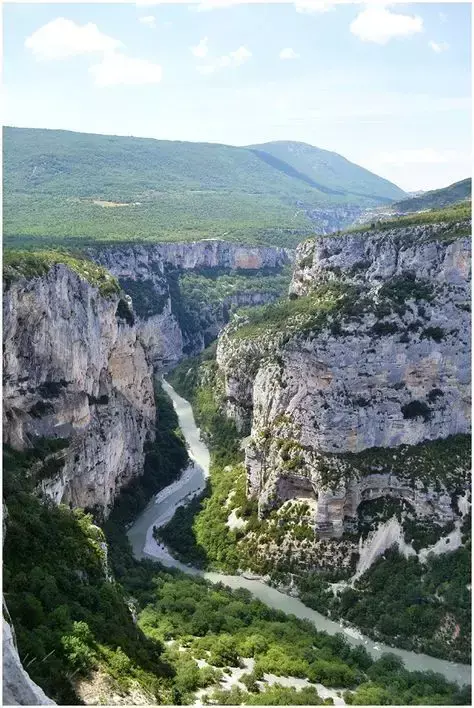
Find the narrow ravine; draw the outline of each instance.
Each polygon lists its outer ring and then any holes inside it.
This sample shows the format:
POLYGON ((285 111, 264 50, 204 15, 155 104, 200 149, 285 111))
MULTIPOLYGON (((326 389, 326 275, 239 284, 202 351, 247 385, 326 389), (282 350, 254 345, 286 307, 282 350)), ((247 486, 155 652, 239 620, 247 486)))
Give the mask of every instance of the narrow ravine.
POLYGON ((409 670, 432 671, 443 674, 448 680, 456 682, 461 685, 471 683, 471 666, 455 663, 377 643, 359 633, 356 629, 343 627, 338 623, 307 607, 298 599, 285 594, 257 579, 252 579, 239 575, 230 575, 203 571, 177 561, 163 544, 159 544, 153 537, 153 527, 165 525, 172 517, 179 506, 183 506, 204 489, 206 478, 209 474, 210 457, 208 449, 201 439, 199 430, 196 425, 190 404, 176 393, 168 382, 163 381, 163 389, 171 398, 179 420, 180 426, 188 446, 191 463, 179 479, 164 489, 155 496, 127 532, 135 558, 154 558, 167 567, 177 568, 188 574, 199 575, 213 583, 222 583, 233 589, 243 588, 270 607, 312 622, 318 630, 332 634, 343 633, 349 643, 353 645, 363 645, 374 658, 379 658, 386 651, 400 656, 409 670))

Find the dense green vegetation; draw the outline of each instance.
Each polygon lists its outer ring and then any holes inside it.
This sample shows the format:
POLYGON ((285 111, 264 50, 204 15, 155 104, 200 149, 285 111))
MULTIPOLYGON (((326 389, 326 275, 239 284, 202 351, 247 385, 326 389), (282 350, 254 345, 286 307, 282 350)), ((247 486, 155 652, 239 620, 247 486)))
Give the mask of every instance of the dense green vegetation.
POLYGON ((328 194, 342 194, 344 189, 358 196, 369 195, 379 195, 380 201, 388 201, 397 197, 402 191, 387 180, 381 178, 349 161, 336 153, 319 149, 305 143, 288 141, 277 141, 251 146, 252 151, 268 164, 284 173, 318 188, 328 194))
MULTIPOLYGON (((324 453, 318 464, 325 484, 330 484, 335 475, 341 474, 341 460, 349 473, 362 477, 369 475, 378 470, 383 469, 388 473, 407 481, 412 488, 417 481, 422 483, 425 490, 431 485, 438 491, 442 482, 452 495, 461 495, 466 488, 471 452, 471 436, 467 434, 458 434, 442 439, 422 442, 417 445, 401 445, 396 448, 396 452, 388 448, 379 447, 369 448, 358 453, 347 452, 342 454, 324 453)), ((414 409, 413 414, 426 414, 426 408, 414 409)), ((428 394, 428 400, 435 398, 428 394)))
MULTIPOLYGON (((4 242, 15 247, 42 247, 60 243, 82 247, 97 242, 187 241, 217 236, 235 242, 294 246, 315 230, 304 209, 338 205, 376 205, 403 195, 397 187, 332 153, 305 146, 305 150, 327 163, 315 175, 308 164, 295 170, 290 163, 294 158, 294 144, 287 144, 288 163, 272 161, 261 145, 258 150, 214 144, 176 142, 137 138, 83 134, 63 131, 4 128, 4 242)), ((269 144, 268 149, 273 151, 277 144, 269 144)))
POLYGON ((236 339, 252 339, 258 337, 276 335, 288 339, 291 335, 306 332, 317 331, 330 324, 334 319, 344 315, 349 316, 359 314, 359 308, 357 304, 358 288, 340 282, 332 281, 315 288, 309 295, 287 300, 280 300, 274 303, 257 307, 240 309, 238 318, 234 318, 234 325, 231 332, 231 336, 236 339))
POLYGON ((63 251, 52 250, 32 251, 26 251, 5 249, 3 253, 3 275, 4 281, 7 285, 20 278, 31 278, 44 276, 55 265, 60 263, 64 264, 99 290, 103 296, 120 293, 120 288, 116 279, 104 268, 80 256, 63 251))
MULTIPOLYGON (((441 240, 452 241, 461 236, 468 236, 471 232, 470 226, 457 227, 460 222, 466 222, 471 219, 471 202, 461 202, 446 207, 419 213, 411 213, 393 218, 384 219, 372 223, 370 228, 379 231, 389 230, 401 227, 415 226, 443 224, 444 228, 434 233, 430 228, 425 229, 425 233, 413 236, 419 241, 441 240)), ((368 232, 368 224, 349 229, 343 233, 368 232)))
MULTIPOLYGON (((4 471, 5 497, 9 512, 5 549, 5 595, 18 636, 20 655, 32 678, 60 703, 79 703, 74 687, 78 677, 86 680, 98 671, 110 681, 111 690, 126 696, 138 688, 153 703, 192 704, 196 690, 207 689, 208 701, 222 704, 289 705, 316 705, 324 703, 313 686, 300 690, 267 685, 262 679, 264 673, 305 678, 344 691, 346 702, 356 704, 430 704, 468 705, 469 691, 451 684, 436 674, 409 673, 394 656, 387 655, 374 662, 362 647, 350 648, 341 635, 332 637, 317 631, 312 624, 269 608, 243 590, 233 591, 175 571, 166 571, 154 562, 134 560, 123 527, 142 505, 149 493, 170 480, 168 465, 184 463, 186 455, 171 405, 158 390, 158 436, 154 448, 163 474, 140 495, 125 489, 104 528, 109 546, 108 563, 116 580, 106 580, 103 533, 83 511, 55 506, 33 495, 32 459, 38 461, 65 444, 40 442, 36 452, 28 454, 6 450, 4 471), (220 685, 222 674, 241 664, 243 658, 255 662, 236 687, 224 693, 220 685)), ((238 440, 232 426, 218 426, 217 411, 205 392, 198 397, 203 423, 219 432, 212 464, 222 470, 240 458, 238 440)), ((149 469, 144 478, 152 484, 149 469)))
MULTIPOLYGON (((275 582, 285 582, 290 572, 301 592, 304 603, 319 611, 344 618, 375 639, 404 647, 457 661, 469 662, 470 656, 470 537, 466 520, 464 547, 453 553, 429 558, 424 565, 416 558, 405 559, 394 550, 372 567, 353 587, 335 597, 329 584, 340 577, 342 573, 304 571, 293 553, 282 552, 279 559, 258 550, 258 544, 281 544, 288 532, 295 543, 314 539, 314 533, 307 524, 304 503, 268 512, 262 520, 258 518, 255 500, 246 500, 245 477, 237 447, 234 459, 226 458, 224 464, 216 464, 217 454, 229 447, 228 442, 219 441, 219 386, 211 350, 198 359, 184 361, 172 372, 170 380, 177 391, 191 402, 199 425, 208 435, 213 460, 209 487, 205 496, 177 512, 172 520, 157 533, 183 561, 232 573, 241 568, 272 576, 275 582), (227 520, 232 508, 245 523, 245 528, 229 529, 227 520), (400 581, 389 582, 390 577, 396 574, 400 581)), ((443 483, 454 498, 464 492, 466 481, 460 470, 469 470, 470 435, 457 435, 444 440, 428 441, 417 446, 399 446, 396 453, 382 448, 373 448, 357 454, 348 453, 343 456, 350 474, 366 475, 381 468, 412 484, 417 480, 436 488, 443 483)), ((380 499, 360 506, 366 516, 360 519, 355 539, 368 533, 375 523, 385 521, 395 514, 402 524, 406 538, 417 550, 431 545, 453 528, 415 521, 411 507, 397 500, 380 499)), ((333 475, 341 476, 341 456, 327 454, 319 460, 318 467, 326 476, 329 485, 333 475)), ((291 446, 291 441, 282 440, 281 445, 291 446)))
POLYGON ((378 293, 377 300, 367 295, 366 288, 349 284, 341 280, 333 280, 324 284, 316 284, 308 294, 298 297, 294 296, 289 299, 281 299, 273 303, 251 308, 242 308, 233 321, 229 336, 237 340, 245 340, 258 338, 263 348, 273 346, 272 337, 278 337, 280 344, 285 344, 291 337, 318 332, 328 327, 334 338, 343 334, 343 321, 354 320, 361 323, 363 316, 372 313, 379 319, 372 328, 372 335, 379 336, 398 332, 398 324, 393 322, 384 322, 383 318, 395 313, 402 316, 406 309, 408 300, 431 300, 434 295, 432 286, 427 282, 415 278, 411 273, 407 273, 402 277, 396 277, 386 282, 378 293))
MULTIPOLYGON (((245 472, 242 466, 243 454, 235 425, 219 412, 216 400, 216 364, 214 359, 215 345, 198 357, 184 361, 170 373, 169 380, 177 392, 192 402, 196 421, 205 436, 211 452, 210 475, 205 492, 185 507, 179 508, 169 523, 157 530, 157 536, 172 548, 178 558, 202 567, 214 567, 235 573, 239 567, 249 567, 243 549, 237 547, 237 540, 242 534, 230 529, 226 524, 230 511, 226 504, 229 494, 233 492, 232 507, 242 506, 246 504, 245 472)), ((256 513, 255 507, 251 510, 256 513)))
POLYGON ((167 292, 158 294, 152 281, 147 279, 120 278, 119 283, 125 292, 132 298, 133 310, 140 318, 147 319, 157 314, 161 314, 168 300, 168 296, 167 292))
POLYGON ((267 275, 258 273, 245 275, 237 273, 219 273, 184 272, 180 278, 180 285, 182 296, 188 304, 197 303, 201 306, 216 304, 237 295, 250 295, 255 293, 277 297, 287 292, 291 277, 290 267, 286 267, 282 272, 271 273, 267 275))
POLYGON ((116 529, 116 539, 111 548, 111 558, 119 580, 133 597, 140 612, 138 623, 145 636, 169 643, 163 657, 176 667, 173 691, 174 703, 191 702, 191 693, 205 683, 212 684, 219 676, 212 668, 239 666, 242 658, 254 658, 254 668, 244 678, 243 683, 250 689, 250 695, 234 688, 231 693, 211 692, 211 700, 223 704, 319 704, 315 691, 308 689, 301 693, 291 689, 267 688, 257 683, 265 672, 282 676, 308 677, 310 681, 341 689, 348 689, 346 701, 363 705, 365 696, 372 695, 372 704, 450 703, 463 704, 469 700, 469 691, 456 688, 435 674, 411 673, 404 669, 397 658, 387 655, 374 663, 363 647, 351 649, 341 635, 331 637, 316 630, 312 624, 267 607, 244 590, 231 591, 220 585, 213 586, 201 579, 186 577, 176 571, 159 571, 159 566, 149 561, 136 562, 131 557, 124 538, 116 529), (199 672, 193 663, 197 658, 207 663, 199 672))
POLYGON ((327 579, 322 574, 309 574, 300 578, 301 601, 319 611, 343 618, 377 640, 391 643, 396 636, 396 646, 466 663, 470 662, 470 610, 471 600, 468 588, 470 584, 470 538, 464 548, 439 556, 431 556, 424 565, 415 557, 405 558, 394 549, 389 551, 381 558, 350 588, 344 589, 336 598, 328 586, 327 579))
POLYGON ((452 184, 445 188, 429 191, 419 196, 398 201, 390 205, 390 209, 401 213, 405 212, 414 212, 429 209, 440 209, 456 203, 463 200, 467 200, 471 199, 472 181, 470 178, 452 184))
POLYGON ((131 195, 145 194, 151 191, 179 192, 197 190, 217 191, 226 189, 249 194, 275 194, 287 198, 315 194, 328 203, 331 191, 323 185, 329 180, 337 195, 349 196, 353 195, 390 200, 402 196, 403 192, 393 184, 345 160, 336 154, 298 143, 268 143, 259 147, 259 152, 269 154, 280 146, 286 149, 287 160, 294 160, 294 146, 304 147, 307 156, 314 164, 299 165, 299 174, 314 169, 315 155, 323 156, 327 165, 321 165, 319 175, 313 174, 322 185, 324 191, 306 183, 301 179, 269 165, 264 155, 256 154, 254 149, 217 144, 174 141, 80 133, 60 130, 27 129, 5 127, 4 132, 4 172, 8 190, 71 195, 125 201, 129 201, 131 195))
MULTIPOLYGON (((126 691, 135 685, 162 702, 171 699, 171 680, 174 670, 168 662, 161 659, 162 644, 154 638, 149 639, 134 625, 122 588, 115 583, 107 582, 105 575, 106 556, 103 545, 105 538, 101 529, 93 524, 92 515, 63 506, 56 506, 34 495, 35 484, 43 477, 54 474, 51 463, 68 442, 61 439, 38 439, 34 448, 23 453, 6 448, 4 452, 4 499, 8 509, 8 519, 4 553, 4 583, 5 597, 17 633, 20 655, 31 676, 51 696, 63 703, 78 702, 71 679, 99 669, 126 691)), ((175 479, 187 462, 187 454, 177 423, 177 418, 169 398, 156 386, 157 421, 155 441, 148 446, 143 477, 122 490, 113 510, 110 525, 127 523, 142 510, 152 495, 175 479)))
POLYGON ((181 330, 191 343, 203 336, 205 347, 215 339, 217 328, 227 323, 231 315, 242 303, 251 304, 248 299, 258 297, 262 301, 275 299, 287 293, 291 275, 288 267, 282 270, 276 269, 272 272, 259 271, 235 272, 216 269, 201 270, 197 272, 168 272, 168 280, 172 301, 172 310, 178 320, 181 330))
POLYGON ((5 500, 8 510, 7 530, 4 547, 4 594, 15 627, 21 660, 30 675, 58 704, 78 703, 72 679, 89 673, 97 667, 126 686, 136 682, 153 695, 163 696, 167 677, 174 671, 161 659, 162 647, 158 641, 146 637, 134 624, 120 586, 105 579, 105 556, 102 544, 105 539, 100 528, 92 524, 92 518, 83 512, 43 501, 33 494, 33 480, 30 474, 30 461, 27 456, 7 449, 4 456, 3 479, 5 500))
POLYGON ((295 209, 273 201, 266 195, 237 195, 233 192, 188 192, 178 195, 159 192, 140 198, 140 202, 118 207, 102 206, 89 199, 63 195, 12 193, 5 187, 4 192, 4 244, 13 248, 40 248, 61 247, 82 249, 88 247, 135 243, 182 242, 219 238, 240 244, 296 247, 299 242, 314 233, 315 229, 302 214, 295 216, 295 209))

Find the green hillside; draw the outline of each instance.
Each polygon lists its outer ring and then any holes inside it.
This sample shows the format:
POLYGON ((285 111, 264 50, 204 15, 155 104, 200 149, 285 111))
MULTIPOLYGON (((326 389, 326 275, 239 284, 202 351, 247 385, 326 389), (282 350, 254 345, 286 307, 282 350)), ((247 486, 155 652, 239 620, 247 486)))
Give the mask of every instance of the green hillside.
POLYGON ((75 133, 66 131, 4 128, 4 237, 7 245, 24 247, 66 243, 83 246, 90 242, 141 241, 171 241, 218 237, 241 242, 292 246, 318 229, 305 213, 305 209, 330 208, 334 205, 374 206, 404 195, 397 187, 336 155, 305 146, 317 153, 325 153, 332 167, 320 173, 317 184, 313 174, 300 174, 290 162, 284 165, 254 149, 206 143, 193 143, 75 133))
POLYGON ((470 178, 454 183, 445 188, 435 190, 427 192, 417 197, 406 199, 393 203, 390 208, 400 213, 414 212, 423 210, 443 208, 461 201, 467 200, 471 198, 472 180, 470 178))
POLYGON ((362 199, 368 198, 382 202, 389 202, 404 195, 403 191, 392 183, 351 162, 336 153, 320 149, 304 143, 288 141, 277 141, 249 146, 254 152, 270 165, 329 195, 342 195, 356 202, 357 198, 362 199))

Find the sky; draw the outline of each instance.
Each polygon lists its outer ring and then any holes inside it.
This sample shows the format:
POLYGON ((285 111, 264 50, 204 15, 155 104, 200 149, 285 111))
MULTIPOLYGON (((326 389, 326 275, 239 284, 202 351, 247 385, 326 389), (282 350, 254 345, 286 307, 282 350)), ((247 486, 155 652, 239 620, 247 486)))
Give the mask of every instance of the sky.
POLYGON ((86 132, 244 145, 277 140, 301 141, 338 153, 392 181, 407 191, 435 189, 471 175, 471 75, 470 3, 341 4, 323 0, 271 3, 222 0, 171 3, 140 0, 136 3, 5 4, 3 19, 4 41, 3 124, 25 127, 58 128, 86 132))

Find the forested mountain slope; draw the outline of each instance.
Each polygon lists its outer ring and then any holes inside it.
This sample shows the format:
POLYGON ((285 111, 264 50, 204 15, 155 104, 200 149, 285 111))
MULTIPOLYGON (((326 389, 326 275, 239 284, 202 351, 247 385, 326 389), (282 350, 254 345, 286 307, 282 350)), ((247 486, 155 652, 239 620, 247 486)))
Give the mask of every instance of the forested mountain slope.
POLYGON ((381 201, 389 201, 400 196, 403 191, 392 183, 353 163, 337 153, 321 149, 305 143, 293 141, 276 141, 250 146, 254 153, 270 165, 322 191, 328 195, 335 195, 377 199, 381 201))
POLYGON ((308 234, 347 226, 362 209, 379 205, 403 196, 402 189, 332 153, 298 143, 285 143, 287 156, 274 144, 252 148, 76 133, 66 131, 4 128, 4 231, 7 242, 12 245, 45 244, 61 241, 82 244, 98 241, 185 241, 215 237, 247 243, 293 246, 308 234), (305 159, 294 159, 303 150, 305 159))
POLYGON ((471 198, 472 184, 472 180, 469 178, 452 184, 447 187, 423 193, 422 195, 409 199, 405 199, 396 202, 391 205, 391 209, 401 213, 413 212, 430 209, 436 209, 443 208, 461 201, 468 200, 471 198))

